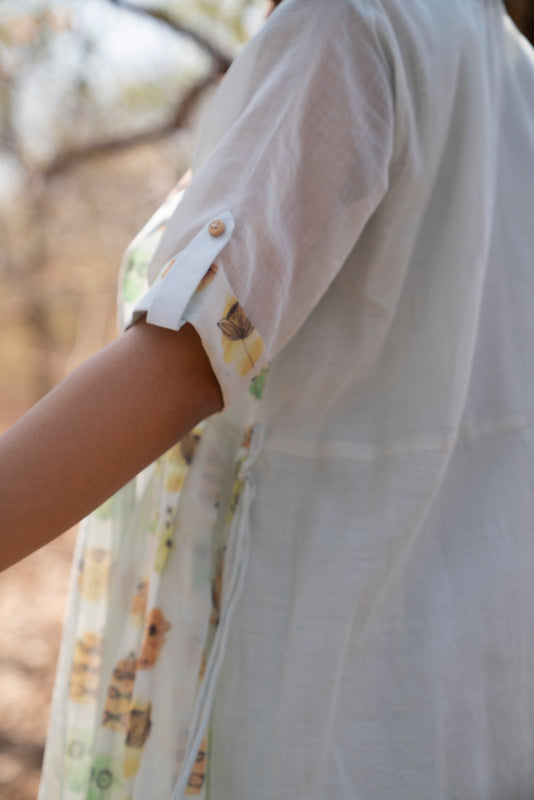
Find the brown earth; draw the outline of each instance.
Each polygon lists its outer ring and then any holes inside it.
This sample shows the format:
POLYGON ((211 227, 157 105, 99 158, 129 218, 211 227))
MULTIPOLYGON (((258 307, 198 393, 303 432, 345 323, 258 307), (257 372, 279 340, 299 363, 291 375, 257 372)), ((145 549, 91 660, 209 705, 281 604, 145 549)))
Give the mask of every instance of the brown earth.
POLYGON ((46 733, 53 679, 57 657, 75 533, 73 529, 49 545, 0 575, 0 616, 3 632, 0 648, 0 800, 29 800, 36 797, 46 733))

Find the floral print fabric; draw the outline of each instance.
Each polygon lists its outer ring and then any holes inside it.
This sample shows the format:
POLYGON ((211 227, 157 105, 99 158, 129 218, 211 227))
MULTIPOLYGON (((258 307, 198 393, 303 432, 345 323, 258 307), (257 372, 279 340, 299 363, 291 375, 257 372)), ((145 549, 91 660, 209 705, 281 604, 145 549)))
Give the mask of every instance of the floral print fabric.
MULTIPOLYGON (((243 465, 250 456, 255 406, 260 396, 265 376, 264 344, 215 262, 203 264, 204 250, 193 242, 184 262, 203 272, 178 324, 188 321, 196 326, 222 386, 226 380, 250 389, 242 401, 244 427, 207 428, 201 424, 83 522, 76 549, 68 613, 57 679, 40 796, 40 800, 134 800, 170 797, 188 753, 193 762, 183 779, 180 795, 208 798, 209 733, 206 723, 210 705, 201 699, 207 672, 209 689, 216 678, 215 652, 221 654, 218 632, 232 586, 234 596, 239 587, 225 558, 228 545, 234 548, 234 562, 238 563, 241 531, 232 532, 247 478, 243 465), (190 753, 195 734, 201 741, 190 753), (194 726, 195 712, 201 720, 194 726)), ((166 264, 151 291, 147 283, 147 266, 168 218, 182 195, 178 186, 126 252, 121 275, 120 324, 128 324, 157 305, 181 260, 175 257, 166 264)))

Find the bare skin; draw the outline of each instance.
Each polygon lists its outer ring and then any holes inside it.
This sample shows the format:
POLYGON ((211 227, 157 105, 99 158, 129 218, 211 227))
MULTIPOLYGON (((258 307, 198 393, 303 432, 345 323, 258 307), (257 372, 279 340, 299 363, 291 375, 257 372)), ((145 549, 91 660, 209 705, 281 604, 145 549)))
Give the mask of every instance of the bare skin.
POLYGON ((188 323, 177 332, 156 327, 140 321, 118 339, 90 358, 42 399, 0 438, 0 569, 4 569, 53 539, 84 517, 176 442, 201 420, 221 410, 223 405, 220 388, 196 331, 188 323))

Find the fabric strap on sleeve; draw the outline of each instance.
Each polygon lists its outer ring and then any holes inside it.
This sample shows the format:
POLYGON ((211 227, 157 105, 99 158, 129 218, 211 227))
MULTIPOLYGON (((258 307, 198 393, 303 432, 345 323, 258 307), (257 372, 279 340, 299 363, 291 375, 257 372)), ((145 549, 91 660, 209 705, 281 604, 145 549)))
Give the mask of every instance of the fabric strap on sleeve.
POLYGON ((186 248, 180 252, 173 263, 167 262, 148 291, 135 306, 129 325, 134 323, 146 313, 147 322, 173 330, 178 330, 181 326, 184 312, 201 279, 230 239, 234 228, 234 220, 230 212, 222 212, 215 221, 219 223, 217 236, 210 232, 210 223, 206 224, 190 242, 186 248))

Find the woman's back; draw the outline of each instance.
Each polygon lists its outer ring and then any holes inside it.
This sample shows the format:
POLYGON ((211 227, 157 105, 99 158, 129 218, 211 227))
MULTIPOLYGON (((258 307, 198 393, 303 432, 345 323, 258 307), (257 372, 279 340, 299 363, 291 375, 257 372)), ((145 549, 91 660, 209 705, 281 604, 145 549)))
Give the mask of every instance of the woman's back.
POLYGON ((212 773, 213 798, 374 798, 465 798, 526 800, 533 794, 534 693, 530 676, 534 667, 534 537, 534 314, 534 227, 530 208, 534 173, 534 57, 498 3, 384 2, 351 4, 373 31, 391 75, 394 129, 387 189, 342 267, 302 327, 270 365, 260 418, 267 429, 263 455, 256 465, 257 497, 252 519, 249 573, 235 618, 215 704, 212 773))

